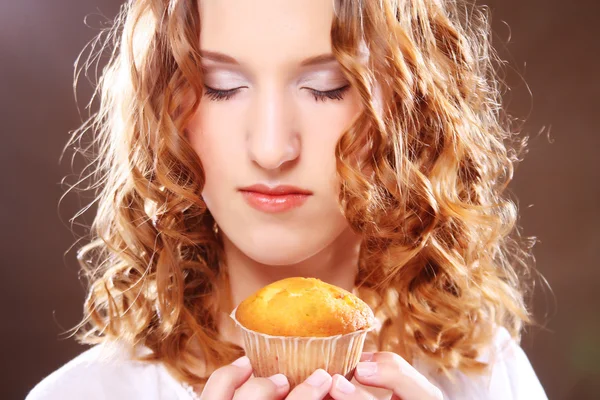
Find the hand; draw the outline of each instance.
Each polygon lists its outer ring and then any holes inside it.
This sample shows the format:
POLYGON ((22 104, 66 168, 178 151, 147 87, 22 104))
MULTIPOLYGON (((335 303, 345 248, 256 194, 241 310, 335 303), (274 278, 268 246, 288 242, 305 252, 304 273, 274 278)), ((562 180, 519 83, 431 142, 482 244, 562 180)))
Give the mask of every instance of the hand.
MULTIPOLYGON (((355 379, 363 385, 387 389, 393 392, 392 400, 443 400, 443 393, 431 383, 405 360, 397 354, 389 352, 380 352, 378 353, 363 353, 354 375, 355 379)), ((334 400, 372 400, 373 396, 356 386, 340 375, 335 375, 330 393, 334 400)))
POLYGON ((330 390, 332 383, 332 377, 325 371, 320 369, 316 371, 302 383, 289 392, 289 384, 286 377, 280 373, 267 378, 251 378, 252 368, 249 359, 244 356, 229 365, 220 368, 213 372, 209 378, 200 397, 201 400, 305 400, 323 400, 330 390))

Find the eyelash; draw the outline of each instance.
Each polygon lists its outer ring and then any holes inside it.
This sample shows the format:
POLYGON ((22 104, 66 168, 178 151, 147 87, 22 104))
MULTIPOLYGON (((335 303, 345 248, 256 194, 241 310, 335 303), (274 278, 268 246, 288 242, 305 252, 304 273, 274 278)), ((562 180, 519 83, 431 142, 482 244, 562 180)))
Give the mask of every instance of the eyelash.
MULTIPOLYGON (((315 99, 315 101, 338 100, 342 100, 345 92, 350 88, 350 84, 344 86, 337 89, 326 91, 319 91, 314 89, 310 89, 311 93, 315 99)), ((237 92, 239 88, 227 90, 223 90, 215 89, 205 86, 205 95, 214 101, 227 100, 231 99, 237 92)))

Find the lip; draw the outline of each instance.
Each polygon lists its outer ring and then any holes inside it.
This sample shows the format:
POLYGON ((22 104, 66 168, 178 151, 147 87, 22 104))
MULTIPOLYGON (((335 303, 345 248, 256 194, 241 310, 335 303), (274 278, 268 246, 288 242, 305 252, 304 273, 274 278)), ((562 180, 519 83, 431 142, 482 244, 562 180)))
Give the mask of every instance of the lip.
POLYGON ((310 191, 293 186, 287 185, 282 185, 271 187, 262 184, 258 184, 239 189, 247 203, 254 208, 263 212, 274 213, 288 211, 294 208, 300 207, 313 194, 310 191))

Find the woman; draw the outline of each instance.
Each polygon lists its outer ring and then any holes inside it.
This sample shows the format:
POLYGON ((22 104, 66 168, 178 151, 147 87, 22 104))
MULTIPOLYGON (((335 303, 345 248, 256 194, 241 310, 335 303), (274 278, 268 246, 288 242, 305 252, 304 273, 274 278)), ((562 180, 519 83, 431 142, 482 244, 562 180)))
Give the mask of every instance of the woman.
POLYGON ((43 380, 29 395, 29 399, 303 399, 451 399, 536 399, 547 398, 517 340, 523 324, 529 321, 520 273, 527 270, 530 249, 511 238, 516 220, 515 205, 503 196, 516 158, 502 114, 485 14, 447 0, 285 0, 234 1, 230 0, 136 0, 125 5, 109 38, 119 43, 100 81, 100 111, 79 132, 94 131, 97 151, 98 212, 92 228, 96 238, 78 254, 90 283, 81 330, 82 342, 98 344, 43 380), (268 283, 289 276, 313 276, 358 293, 376 312, 381 325, 371 338, 352 382, 319 370, 292 392, 284 375, 254 378, 237 333, 227 315, 242 299, 268 283))

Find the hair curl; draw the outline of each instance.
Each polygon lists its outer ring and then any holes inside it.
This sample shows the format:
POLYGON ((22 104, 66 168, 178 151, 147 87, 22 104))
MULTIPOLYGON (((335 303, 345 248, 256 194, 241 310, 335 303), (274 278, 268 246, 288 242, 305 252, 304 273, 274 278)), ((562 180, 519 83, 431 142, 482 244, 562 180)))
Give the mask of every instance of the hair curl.
MULTIPOLYGON (((501 94, 486 9, 449 0, 338 0, 331 32, 333 51, 347 77, 358 90, 364 109, 340 140, 335 153, 341 183, 339 202, 352 228, 363 235, 357 284, 359 294, 372 305, 384 322, 377 339, 379 348, 396 351, 409 359, 424 356, 444 371, 456 368, 466 372, 483 370, 485 365, 476 360, 479 353, 488 344, 496 326, 505 326, 517 338, 523 322, 529 321, 520 272, 529 272, 530 246, 518 238, 515 204, 504 194, 520 149, 501 106, 501 94), (370 51, 367 64, 359 62, 361 49, 370 51), (357 166, 352 154, 367 151, 357 166)), ((83 322, 78 326, 81 342, 94 343, 118 338, 130 343, 143 343, 154 351, 149 360, 161 360, 180 380, 202 384, 213 369, 241 355, 242 348, 220 340, 216 322, 221 295, 217 282, 227 276, 221 263, 222 245, 212 229, 214 222, 200 195, 205 180, 200 159, 185 138, 185 126, 199 104, 203 89, 199 50, 200 23, 197 0, 130 0, 121 10, 114 25, 92 42, 92 52, 114 49, 99 81, 100 108, 73 136, 68 145, 79 144, 85 132, 93 132, 92 144, 78 150, 93 157, 83 177, 92 179, 99 209, 92 225, 92 239, 77 255, 90 284, 83 322), (207 367, 205 376, 197 376, 188 368, 203 362, 207 367)))

